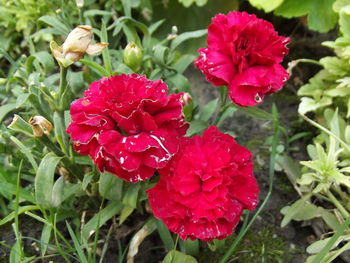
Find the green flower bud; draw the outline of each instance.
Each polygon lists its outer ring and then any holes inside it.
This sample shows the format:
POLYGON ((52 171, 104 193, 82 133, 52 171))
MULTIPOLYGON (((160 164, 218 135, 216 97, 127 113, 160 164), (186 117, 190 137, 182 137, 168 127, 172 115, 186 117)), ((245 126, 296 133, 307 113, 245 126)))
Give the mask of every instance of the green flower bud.
POLYGON ((131 42, 125 47, 123 55, 124 63, 130 68, 136 72, 140 69, 143 57, 142 50, 133 42, 131 42))

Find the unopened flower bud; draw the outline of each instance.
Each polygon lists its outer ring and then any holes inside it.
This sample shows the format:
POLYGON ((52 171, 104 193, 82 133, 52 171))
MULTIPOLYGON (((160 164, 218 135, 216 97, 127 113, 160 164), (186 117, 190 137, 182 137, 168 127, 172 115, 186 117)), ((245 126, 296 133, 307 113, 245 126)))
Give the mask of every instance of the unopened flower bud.
POLYGON ((178 32, 178 30, 177 26, 173 25, 175 26, 172 26, 172 34, 177 34, 178 32))
POLYGON ((171 34, 168 34, 167 39, 168 40, 172 40, 176 38, 177 36, 178 28, 176 26, 172 26, 172 30, 171 34))
POLYGON ((181 96, 180 100, 183 104, 184 105, 188 104, 192 102, 192 98, 190 94, 186 92, 187 93, 185 93, 181 96))
POLYGON ((62 46, 58 46, 58 45, 55 41, 51 41, 50 48, 54 56, 61 66, 67 67, 73 63, 79 60, 86 54, 94 55, 102 51, 109 43, 104 43, 91 44, 93 37, 92 27, 88 25, 82 25, 77 27, 70 32, 62 46))
POLYGON ((51 130, 53 129, 53 126, 48 120, 41 116, 34 116, 29 119, 29 121, 28 121, 32 128, 33 134, 36 137, 42 137, 44 134, 49 135, 51 130))
POLYGON ((84 5, 84 0, 76 0, 76 4, 78 8, 82 8, 84 5))
POLYGON ((123 55, 124 63, 130 68, 136 72, 140 69, 143 57, 142 50, 138 47, 136 43, 132 42, 125 47, 123 55))

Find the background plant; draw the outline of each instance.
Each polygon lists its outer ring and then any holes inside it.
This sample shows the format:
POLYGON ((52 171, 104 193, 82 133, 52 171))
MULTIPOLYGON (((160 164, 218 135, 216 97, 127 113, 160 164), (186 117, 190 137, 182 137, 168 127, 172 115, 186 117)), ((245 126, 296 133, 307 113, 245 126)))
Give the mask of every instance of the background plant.
POLYGON ((335 50, 336 56, 324 57, 319 61, 301 60, 290 63, 294 66, 299 62, 310 62, 318 65, 323 68, 305 85, 299 89, 298 94, 302 98, 299 107, 299 112, 304 119, 317 128, 318 136, 314 137, 313 142, 307 146, 307 151, 311 160, 301 162, 302 167, 301 171, 296 165, 293 183, 301 198, 289 206, 285 207, 280 211, 285 215, 281 225, 285 227, 291 220, 306 221, 316 218, 322 218, 329 232, 325 232, 321 239, 312 244, 307 248, 307 252, 313 255, 308 258, 307 262, 330 262, 348 249, 347 234, 349 222, 349 208, 348 204, 349 196, 349 153, 350 147, 349 134, 350 128, 348 124, 349 113, 349 97, 347 81, 348 71, 348 59, 346 52, 348 47, 347 20, 347 9, 350 3, 346 1, 334 1, 333 10, 339 14, 339 37, 334 41, 327 41, 322 44, 335 50), (304 115, 311 112, 318 122, 315 122, 304 115))

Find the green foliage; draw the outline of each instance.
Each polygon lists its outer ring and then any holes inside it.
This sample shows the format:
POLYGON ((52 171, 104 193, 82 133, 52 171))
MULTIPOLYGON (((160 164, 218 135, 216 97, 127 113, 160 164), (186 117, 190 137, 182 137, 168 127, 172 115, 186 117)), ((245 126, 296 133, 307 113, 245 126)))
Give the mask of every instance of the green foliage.
POLYGON ((170 250, 162 262, 163 263, 196 263, 197 261, 196 259, 191 256, 187 255, 175 250, 170 250))
POLYGON ((274 11, 274 15, 282 16, 288 18, 307 16, 307 20, 309 28, 316 31, 322 32, 326 32, 330 30, 335 27, 337 20, 337 14, 332 10, 332 6, 335 0, 267 0, 248 0, 252 5, 257 8, 262 9, 266 12, 274 11))
MULTIPOLYGON (((71 121, 69 115, 69 105, 72 100, 80 96, 91 82, 105 76, 124 73, 137 73, 145 75, 151 79, 162 79, 169 85, 171 93, 190 91, 190 85, 184 73, 195 57, 192 53, 184 54, 178 49, 195 39, 202 38, 208 33, 205 29, 179 33, 174 31, 156 35, 164 21, 142 22, 129 16, 132 12, 145 10, 148 1, 127 1, 123 4, 117 3, 115 7, 121 14, 118 18, 114 17, 116 13, 97 9, 101 6, 109 6, 111 1, 86 1, 86 7, 79 9, 72 0, 66 5, 58 4, 62 9, 58 12, 38 9, 36 15, 23 14, 28 20, 23 48, 28 52, 28 56, 22 56, 22 50, 17 46, 12 50, 3 50, 3 62, 5 66, 0 72, 0 122, 0 149, 2 153, 0 160, 4 165, 0 170, 0 213, 2 217, 0 227, 20 218, 35 220, 39 225, 40 240, 36 240, 38 249, 33 255, 27 255, 27 248, 23 245, 20 227, 14 229, 17 240, 10 252, 10 262, 23 262, 45 258, 57 257, 68 262, 96 262, 104 257, 108 248, 108 240, 116 230, 116 222, 122 224, 130 219, 133 224, 144 224, 151 234, 158 226, 165 248, 169 251, 176 251, 172 235, 162 224, 150 223, 145 223, 137 217, 145 218, 146 192, 155 182, 133 184, 127 183, 113 175, 99 173, 89 157, 77 155, 65 131, 71 121), (104 49, 101 56, 93 57, 87 56, 68 68, 59 68, 49 51, 49 40, 56 39, 60 46, 63 40, 76 24, 88 24, 93 26, 96 41, 109 42, 109 48, 104 49), (31 116, 41 115, 53 124, 53 131, 40 137, 35 137, 28 121, 31 116), (137 56, 138 67, 126 65, 123 56, 124 48, 130 42, 135 42, 142 51, 142 56, 137 56), (23 161, 20 184, 16 181, 19 164, 23 161), (105 235, 106 222, 110 226, 107 237, 105 235), (107 239, 106 243, 100 244, 101 237, 107 239), (10 116, 16 113, 12 123, 10 116), (103 253, 98 255, 101 248, 103 253)), ((199 246, 198 242, 181 242, 180 249, 185 253, 194 255, 198 253, 199 246)), ((206 107, 201 116, 207 122, 212 116, 219 101, 217 101, 206 107)), ((125 256, 127 250, 134 251, 137 247, 128 247, 126 240, 120 240, 120 262, 125 256)), ((177 259, 196 260, 192 257, 179 252, 169 254, 166 260, 177 259)), ((194 101, 187 109, 190 117, 197 114, 194 101)), ((8 27, 9 32, 15 32, 14 28, 8 27)), ((135 238, 143 231, 136 231, 135 238)), ((44 1, 36 5, 48 4, 44 1)), ((17 6, 19 10, 25 6, 17 6)))
POLYGON ((322 58, 319 62, 323 69, 319 72, 305 85, 299 89, 298 94, 301 98, 302 101, 299 107, 299 112, 303 114, 310 112, 316 112, 317 116, 318 117, 322 116, 325 109, 329 108, 335 110, 337 107, 342 117, 350 118, 349 104, 350 100, 349 83, 350 70, 349 69, 349 57, 350 43, 348 39, 350 36, 350 25, 347 24, 347 11, 350 7, 350 3, 349 2, 337 0, 333 6, 334 10, 339 13, 340 36, 334 41, 328 41, 323 43, 324 45, 334 49, 337 56, 322 58))
POLYGON ((177 0, 186 7, 187 7, 191 6, 194 2, 197 6, 202 6, 206 4, 208 0, 177 0))

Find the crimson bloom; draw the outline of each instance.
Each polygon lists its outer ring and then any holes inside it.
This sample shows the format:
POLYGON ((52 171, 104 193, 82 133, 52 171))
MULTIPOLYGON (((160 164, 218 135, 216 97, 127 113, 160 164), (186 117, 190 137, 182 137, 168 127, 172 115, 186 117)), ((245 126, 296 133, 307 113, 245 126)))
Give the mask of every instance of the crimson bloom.
POLYGON ((208 28, 207 48, 198 49, 200 56, 195 62, 196 67, 202 71, 205 75, 207 80, 217 86, 226 85, 229 87, 229 95, 232 101, 241 106, 253 106, 262 101, 265 94, 277 92, 282 87, 289 77, 289 75, 286 71, 279 63, 281 63, 284 55, 288 53, 288 48, 285 46, 290 42, 289 38, 279 36, 271 23, 245 12, 231 12, 226 15, 220 13, 214 17, 208 28))
POLYGON ((89 155, 101 171, 108 171, 132 183, 151 177, 156 170, 164 167, 178 150, 179 138, 185 134, 187 127, 183 117, 182 109, 181 94, 167 95, 167 85, 160 80, 151 81, 140 75, 132 74, 130 75, 119 75, 101 79, 91 84, 88 90, 84 92, 84 97, 76 100, 72 104, 70 110, 72 121, 67 130, 74 142, 75 150, 84 155, 89 155))
POLYGON ((193 239, 198 238, 205 241, 210 241, 214 239, 222 239, 232 234, 240 219, 243 209, 253 210, 257 205, 259 188, 253 175, 253 165, 250 152, 239 144, 229 135, 221 133, 216 127, 211 126, 204 132, 203 137, 197 136, 182 139, 179 151, 165 168, 160 171, 160 181, 152 188, 147 191, 149 202, 155 216, 161 219, 171 231, 175 232, 183 239, 193 239))

